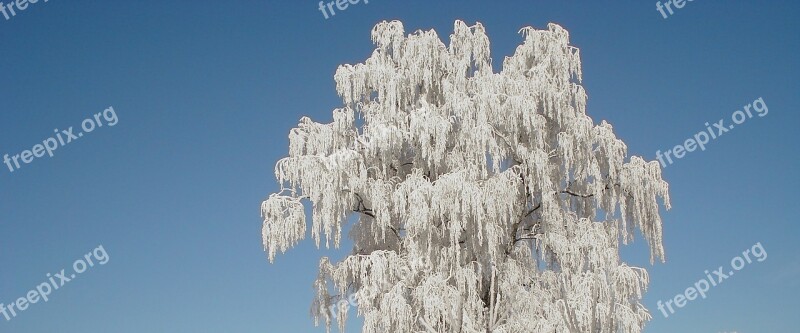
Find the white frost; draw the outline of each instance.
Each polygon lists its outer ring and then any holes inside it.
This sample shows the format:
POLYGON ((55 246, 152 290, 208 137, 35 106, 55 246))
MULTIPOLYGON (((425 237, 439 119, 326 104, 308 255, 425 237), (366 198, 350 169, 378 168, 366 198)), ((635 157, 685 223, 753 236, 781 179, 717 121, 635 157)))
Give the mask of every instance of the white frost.
POLYGON ((285 251, 305 237, 306 223, 302 200, 308 200, 312 207, 311 235, 319 247, 323 236, 327 245, 339 246, 344 222, 352 215, 359 217, 348 234, 355 244, 352 254, 338 264, 322 259, 312 314, 330 330, 335 320, 342 331, 349 312, 343 307, 333 316, 327 309, 348 294, 357 295, 365 332, 640 332, 650 315, 640 302, 649 280, 645 269, 627 266, 619 257, 619 245, 633 239, 635 229, 640 230, 650 246, 652 260, 664 260, 659 202, 669 209, 668 184, 662 180, 659 164, 634 156, 626 162, 627 148, 604 120, 597 126, 585 112, 587 95, 582 86, 579 49, 569 45, 568 31, 552 23, 546 30, 522 29, 524 40, 513 55, 504 59, 501 72, 492 72, 489 42, 483 26, 456 22, 447 47, 434 31, 419 31, 406 36, 401 22, 380 22, 371 32, 376 49, 364 63, 340 66, 335 75, 336 87, 345 105, 333 111, 333 123, 317 124, 304 116, 290 134, 289 156, 276 163, 276 175, 284 191, 270 196, 262 205, 264 245, 272 262, 277 251, 285 251))

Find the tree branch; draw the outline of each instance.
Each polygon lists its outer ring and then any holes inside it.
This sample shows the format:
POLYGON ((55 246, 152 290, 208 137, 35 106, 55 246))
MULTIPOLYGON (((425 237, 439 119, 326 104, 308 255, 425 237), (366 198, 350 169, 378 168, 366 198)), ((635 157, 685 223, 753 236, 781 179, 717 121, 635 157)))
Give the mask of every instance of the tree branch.
POLYGON ((541 203, 539 203, 525 214, 516 222, 514 224, 510 230, 510 241, 505 251, 506 255, 510 254, 512 248, 517 241, 517 230, 519 226, 523 219, 531 215, 532 213, 541 208, 541 203))
MULTIPOLYGON (((585 198, 593 197, 595 195, 593 194, 586 194, 576 193, 572 191, 567 188, 567 189, 561 191, 560 193, 563 193, 571 195, 578 197, 585 198)), ((606 190, 611 189, 611 185, 606 185, 606 187, 602 190, 606 190)), ((620 184, 615 184, 612 186, 616 187, 621 185, 620 184)))

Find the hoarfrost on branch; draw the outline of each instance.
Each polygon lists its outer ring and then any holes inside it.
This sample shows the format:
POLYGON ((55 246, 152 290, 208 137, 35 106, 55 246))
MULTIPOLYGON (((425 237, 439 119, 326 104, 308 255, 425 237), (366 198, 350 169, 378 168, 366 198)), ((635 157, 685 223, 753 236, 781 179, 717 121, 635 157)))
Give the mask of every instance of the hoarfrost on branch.
POLYGON ((380 22, 371 32, 376 49, 364 63, 340 66, 334 77, 344 106, 333 111, 333 121, 324 125, 303 117, 289 136, 289 156, 278 161, 275 174, 283 190, 270 196, 262 205, 264 245, 271 261, 306 236, 305 202, 311 203, 311 236, 318 245, 339 247, 345 222, 355 220, 349 228, 354 247, 351 254, 336 264, 322 258, 312 310, 316 323, 343 328, 349 311, 328 311, 338 300, 354 293, 358 301, 357 314, 364 317, 363 332, 638 332, 651 317, 640 301, 648 283, 647 271, 621 263, 618 246, 631 240, 637 228, 649 243, 651 260, 664 260, 659 202, 669 209, 668 185, 662 178, 659 163, 633 156, 626 162, 627 148, 604 120, 597 126, 585 112, 587 95, 582 86, 579 50, 569 44, 568 31, 553 23, 545 30, 521 29, 524 41, 511 56, 504 59, 500 73, 492 72, 488 39, 483 26, 456 22, 447 47, 433 31, 419 31, 406 36, 401 22, 380 22))

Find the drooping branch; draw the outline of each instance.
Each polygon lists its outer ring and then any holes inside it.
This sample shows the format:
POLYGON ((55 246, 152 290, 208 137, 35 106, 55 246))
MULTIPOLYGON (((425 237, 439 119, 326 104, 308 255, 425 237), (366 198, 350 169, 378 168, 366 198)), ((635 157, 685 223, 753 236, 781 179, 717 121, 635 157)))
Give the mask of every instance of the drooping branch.
POLYGON ((586 94, 581 85, 581 65, 578 50, 570 45, 567 31, 553 23, 544 29, 522 28, 524 42, 502 63, 502 71, 492 71, 489 42, 483 26, 457 22, 446 46, 434 31, 418 31, 407 36, 400 21, 378 23, 371 33, 376 49, 364 63, 339 66, 333 79, 344 106, 334 110, 331 124, 315 123, 305 116, 290 134, 289 156, 278 163, 275 174, 282 186, 288 183, 291 196, 273 196, 262 205, 264 246, 272 258, 277 251, 285 251, 305 236, 304 208, 297 193, 313 199, 312 237, 318 242, 321 234, 338 244, 348 216, 359 214, 359 223, 352 224, 353 253, 338 263, 320 262, 320 277, 315 285, 318 295, 314 316, 329 329, 336 320, 343 331, 348 311, 326 312, 328 289, 359 292, 359 314, 364 316, 365 332, 530 332, 538 329, 556 332, 639 333, 649 317, 640 302, 647 277, 620 261, 618 237, 625 239, 627 230, 639 229, 651 245, 651 252, 663 257, 658 197, 669 207, 666 181, 662 181, 658 165, 634 156, 626 163, 627 149, 606 121, 596 124, 586 113, 586 94), (611 215, 620 214, 619 230, 589 218, 598 209, 611 215), (386 234, 388 229, 397 237, 398 245, 386 234))

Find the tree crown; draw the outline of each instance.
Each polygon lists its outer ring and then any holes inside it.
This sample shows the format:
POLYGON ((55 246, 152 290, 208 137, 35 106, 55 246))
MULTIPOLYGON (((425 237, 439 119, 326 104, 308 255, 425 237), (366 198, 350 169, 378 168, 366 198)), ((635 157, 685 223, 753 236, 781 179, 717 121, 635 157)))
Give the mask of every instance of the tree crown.
POLYGON ((364 63, 340 66, 335 74, 336 88, 345 105, 333 111, 333 121, 324 125, 303 117, 289 135, 289 156, 277 162, 275 174, 283 189, 262 202, 263 240, 270 261, 305 237, 307 229, 303 200, 311 201, 311 234, 317 245, 339 247, 344 226, 350 216, 357 216, 350 229, 353 252, 338 264, 322 259, 311 313, 329 329, 335 319, 343 331, 348 312, 344 306, 334 315, 327 308, 349 294, 357 295, 359 315, 365 316, 363 332, 639 332, 650 317, 640 300, 648 282, 646 270, 625 265, 619 258, 619 245, 632 239, 637 228, 649 243, 651 260, 664 258, 659 200, 669 209, 668 185, 662 178, 659 163, 633 156, 626 162, 627 148, 605 120, 596 126, 585 111, 587 96, 582 86, 579 50, 569 44, 568 31, 553 23, 545 30, 522 28, 524 41, 511 56, 504 59, 500 73, 492 71, 488 37, 481 23, 471 26, 457 20, 447 47, 433 31, 419 31, 407 36, 400 21, 378 23, 371 33, 376 49, 364 63))

